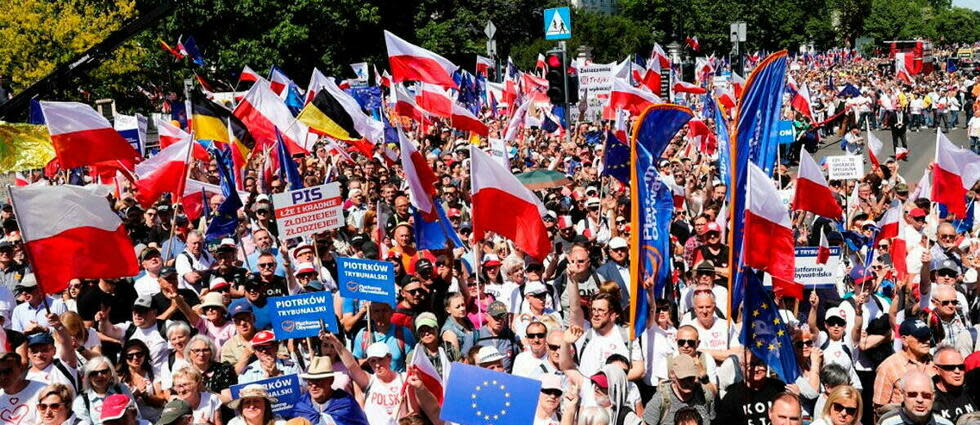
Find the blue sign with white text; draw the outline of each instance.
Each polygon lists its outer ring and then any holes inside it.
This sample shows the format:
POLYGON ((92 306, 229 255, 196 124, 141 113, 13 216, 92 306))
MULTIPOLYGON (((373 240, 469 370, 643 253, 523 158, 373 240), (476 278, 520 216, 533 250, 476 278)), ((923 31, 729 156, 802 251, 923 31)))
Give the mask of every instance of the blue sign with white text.
POLYGON ((289 417, 293 408, 298 401, 301 394, 299 380, 297 374, 290 374, 242 384, 233 385, 229 388, 233 399, 238 399, 240 391, 247 385, 258 384, 266 388, 270 396, 275 398, 277 402, 272 405, 272 411, 279 415, 289 417))
POLYGON ((793 126, 793 121, 789 120, 780 120, 777 125, 778 133, 778 142, 780 145, 787 144, 792 144, 795 139, 795 132, 793 126))
POLYGON ((544 9, 544 28, 546 40, 562 40, 571 38, 571 22, 570 9, 567 7, 562 7, 558 8, 544 9))
POLYGON ((333 298, 330 292, 321 291, 282 297, 273 297, 267 301, 272 304, 272 322, 273 330, 277 340, 317 336, 320 331, 322 321, 324 329, 330 332, 339 332, 337 321, 333 308, 333 298))
POLYGON ((396 303, 393 266, 390 262, 344 257, 338 257, 338 283, 340 294, 344 297, 368 301, 374 301, 387 303, 394 307, 396 303))

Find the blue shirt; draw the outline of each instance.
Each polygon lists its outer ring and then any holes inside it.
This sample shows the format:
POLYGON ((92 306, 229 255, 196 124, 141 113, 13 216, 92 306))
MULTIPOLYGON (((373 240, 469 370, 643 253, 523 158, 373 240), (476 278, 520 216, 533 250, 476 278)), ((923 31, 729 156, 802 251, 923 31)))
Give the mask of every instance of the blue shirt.
POLYGON ((265 300, 265 304, 261 307, 249 301, 248 301, 252 306, 253 314, 255 318, 254 327, 258 330, 267 330, 272 328, 271 318, 274 313, 274 309, 272 303, 268 302, 267 297, 265 300))
POLYGON ((388 332, 384 334, 374 331, 371 334, 372 341, 363 341, 364 335, 367 330, 366 328, 359 331, 355 339, 353 347, 353 355, 360 360, 366 358, 366 350, 369 345, 374 342, 384 342, 387 344, 392 357, 391 365, 391 369, 396 372, 405 372, 406 368, 405 363, 409 353, 416 343, 414 336, 411 330, 392 324, 389 328, 388 332), (396 332, 401 338, 401 343, 396 336, 396 332))
MULTIPOLYGON (((278 248, 273 247, 268 250, 274 255, 276 256, 276 269, 275 273, 277 276, 284 277, 286 276, 286 271, 283 265, 284 262, 283 255, 278 248)), ((247 257, 248 261, 246 265, 251 272, 258 273, 259 271, 258 263, 261 252, 258 249, 247 257)))
POLYGON ((161 258, 165 261, 169 259, 176 258, 176 255, 184 251, 186 247, 186 243, 180 239, 176 234, 170 239, 161 243, 161 258))
POLYGON ((368 425, 367 418, 361 407, 351 395, 341 390, 333 390, 331 397, 321 406, 316 406, 308 392, 303 393, 293 409, 293 416, 305 418, 315 425, 324 425, 330 422, 324 420, 324 416, 329 416, 338 425, 368 425))

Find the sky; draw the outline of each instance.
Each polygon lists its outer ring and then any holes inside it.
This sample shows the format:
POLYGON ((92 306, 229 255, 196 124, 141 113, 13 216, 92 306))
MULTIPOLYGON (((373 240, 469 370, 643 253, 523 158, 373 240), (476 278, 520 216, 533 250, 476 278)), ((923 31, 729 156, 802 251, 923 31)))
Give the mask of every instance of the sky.
POLYGON ((964 7, 980 11, 980 0, 953 0, 953 5, 957 6, 964 7))

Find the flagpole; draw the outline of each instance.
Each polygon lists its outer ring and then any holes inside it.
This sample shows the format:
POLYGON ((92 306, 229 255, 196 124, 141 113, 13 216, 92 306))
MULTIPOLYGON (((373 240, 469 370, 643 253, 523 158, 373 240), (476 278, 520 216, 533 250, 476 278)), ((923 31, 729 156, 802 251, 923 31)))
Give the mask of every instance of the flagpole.
MULTIPOLYGON (((185 170, 182 176, 182 179, 178 186, 179 194, 173 194, 172 205, 173 203, 173 208, 170 235, 168 239, 167 257, 164 262, 168 261, 174 257, 173 248, 173 239, 175 231, 175 225, 177 214, 177 206, 182 198, 183 193, 190 170, 190 163, 191 153, 195 142, 194 135, 195 131, 191 128, 190 138, 184 162, 185 166, 185 170)), ((202 201, 207 203, 207 198, 202 201)))
MULTIPOLYGON (((27 242, 31 240, 25 231, 25 227, 20 225, 20 231, 23 242, 25 246, 24 251, 26 257, 36 278, 37 278, 38 263, 35 262, 26 246, 27 242)), ((18 210, 16 201, 12 193, 12 189, 10 185, 7 185, 7 192, 14 215, 18 218, 23 217, 18 210)), ((51 313, 48 301, 48 295, 46 292, 42 298, 45 309, 47 315, 50 315, 51 313)), ((42 285, 42 291, 44 289, 42 285)))

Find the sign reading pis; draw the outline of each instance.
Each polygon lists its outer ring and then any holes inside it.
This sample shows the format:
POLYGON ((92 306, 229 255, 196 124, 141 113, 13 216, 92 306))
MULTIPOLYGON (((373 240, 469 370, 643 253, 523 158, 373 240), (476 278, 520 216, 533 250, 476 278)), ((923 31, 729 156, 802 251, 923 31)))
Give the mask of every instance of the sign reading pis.
POLYGON ((343 202, 340 196, 340 183, 334 182, 323 185, 274 194, 272 198, 275 209, 275 215, 280 235, 283 239, 290 239, 314 234, 341 227, 344 222, 342 210, 343 202))

